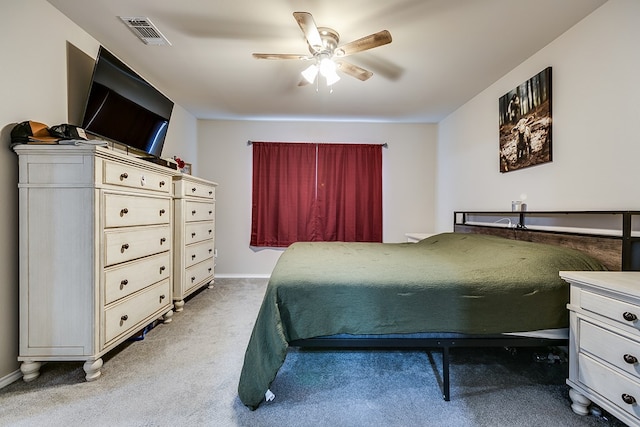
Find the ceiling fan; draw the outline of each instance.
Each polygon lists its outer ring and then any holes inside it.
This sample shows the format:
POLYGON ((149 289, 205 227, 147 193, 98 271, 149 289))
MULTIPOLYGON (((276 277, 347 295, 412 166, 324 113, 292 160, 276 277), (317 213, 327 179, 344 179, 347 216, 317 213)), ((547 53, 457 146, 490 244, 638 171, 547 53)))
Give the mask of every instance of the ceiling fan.
POLYGON ((369 79, 374 73, 341 59, 347 56, 387 44, 393 40, 389 31, 385 30, 369 35, 343 45, 339 45, 339 33, 333 29, 326 27, 317 27, 312 15, 307 12, 294 12, 293 15, 301 29, 306 39, 310 55, 292 54, 275 54, 253 53, 253 58, 277 60, 284 59, 310 60, 314 63, 301 73, 303 77, 299 85, 300 86, 314 82, 318 74, 324 77, 329 87, 340 79, 336 71, 338 70, 362 81, 369 79))

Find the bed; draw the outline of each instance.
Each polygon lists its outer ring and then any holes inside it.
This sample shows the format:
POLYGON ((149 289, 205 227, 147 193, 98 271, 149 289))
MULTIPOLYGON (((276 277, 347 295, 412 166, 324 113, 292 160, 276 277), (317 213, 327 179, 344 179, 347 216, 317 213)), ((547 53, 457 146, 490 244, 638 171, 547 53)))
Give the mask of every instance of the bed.
POLYGON ((449 401, 448 358, 449 348, 457 346, 504 346, 565 344, 567 334, 541 337, 536 332, 562 330, 568 326, 568 285, 557 275, 560 270, 605 270, 607 266, 592 256, 578 250, 561 246, 515 240, 510 238, 475 233, 457 226, 458 232, 438 234, 416 243, 374 243, 302 242, 293 244, 282 254, 273 271, 247 347, 238 389, 240 400, 251 409, 256 409, 264 400, 272 397, 268 389, 285 359, 288 346, 335 347, 391 347, 438 348, 443 350, 443 397, 449 401))

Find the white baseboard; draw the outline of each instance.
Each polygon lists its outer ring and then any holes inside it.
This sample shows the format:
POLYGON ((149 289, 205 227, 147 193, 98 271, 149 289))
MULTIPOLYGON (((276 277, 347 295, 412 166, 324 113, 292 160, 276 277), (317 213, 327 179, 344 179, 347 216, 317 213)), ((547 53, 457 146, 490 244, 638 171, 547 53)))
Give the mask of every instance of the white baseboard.
POLYGON ((270 278, 270 274, 220 274, 216 273, 214 278, 270 278))
POLYGON ((0 379, 0 389, 22 378, 22 373, 18 368, 17 370, 1 378, 0 379))

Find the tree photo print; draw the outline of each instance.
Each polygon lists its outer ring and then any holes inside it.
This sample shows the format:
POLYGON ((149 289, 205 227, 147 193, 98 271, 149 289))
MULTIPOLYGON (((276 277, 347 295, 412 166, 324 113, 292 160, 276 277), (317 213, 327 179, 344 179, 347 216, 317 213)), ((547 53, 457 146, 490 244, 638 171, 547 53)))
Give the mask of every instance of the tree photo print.
POLYGON ((507 172, 552 161, 552 147, 551 82, 551 67, 549 67, 507 93, 499 99, 499 116, 500 172, 507 172))

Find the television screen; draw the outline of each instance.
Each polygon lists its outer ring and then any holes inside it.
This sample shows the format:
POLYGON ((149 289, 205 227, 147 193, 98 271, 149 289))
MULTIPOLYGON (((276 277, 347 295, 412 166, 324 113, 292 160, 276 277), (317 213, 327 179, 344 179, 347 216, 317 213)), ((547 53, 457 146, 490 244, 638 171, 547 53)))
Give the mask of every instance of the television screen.
POLYGON ((136 73, 104 48, 100 47, 93 74, 83 118, 82 127, 91 134, 128 146, 160 158, 174 103, 152 86, 136 73))

